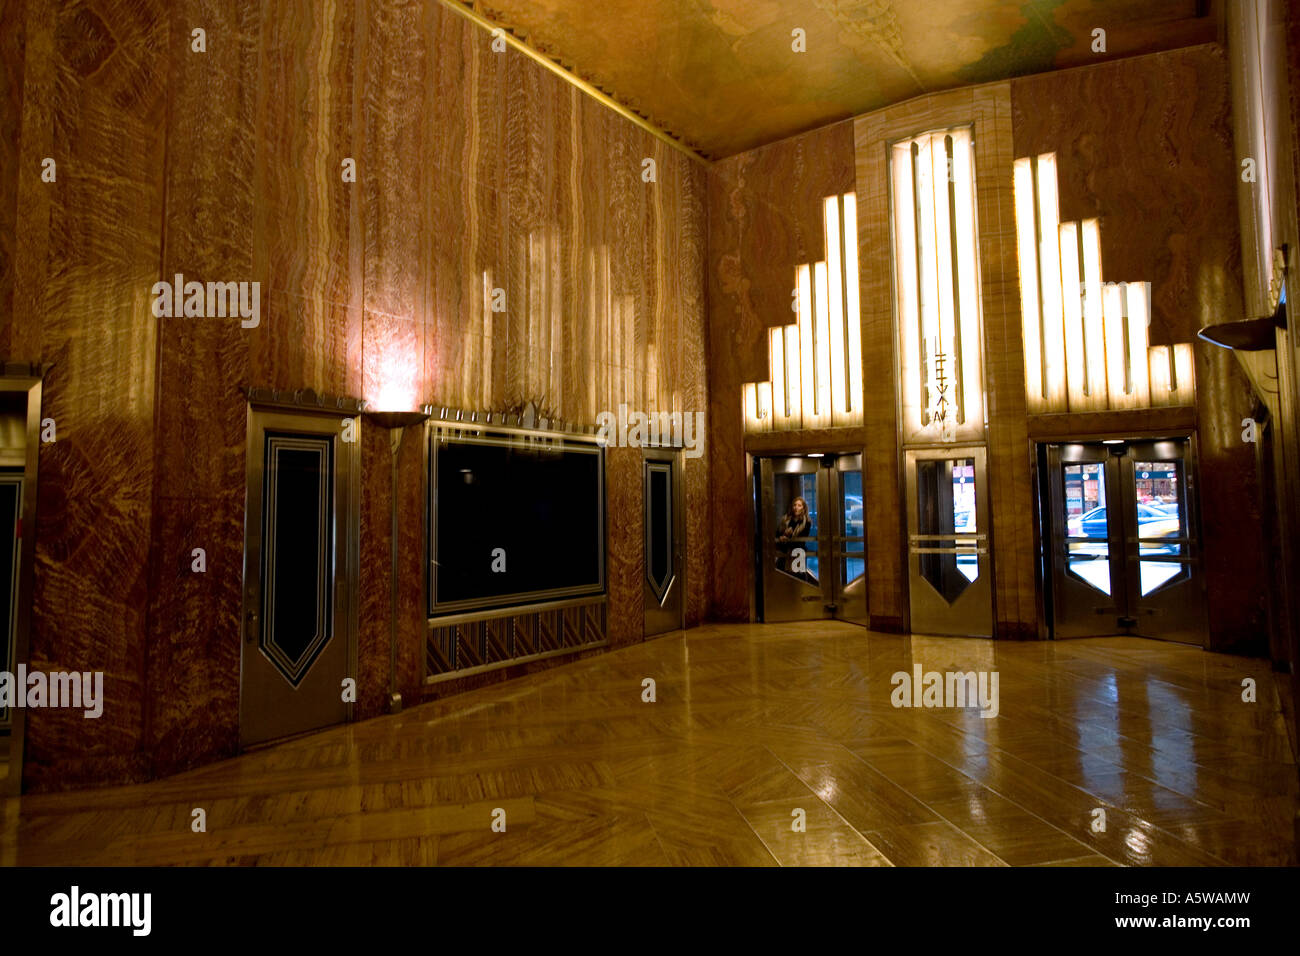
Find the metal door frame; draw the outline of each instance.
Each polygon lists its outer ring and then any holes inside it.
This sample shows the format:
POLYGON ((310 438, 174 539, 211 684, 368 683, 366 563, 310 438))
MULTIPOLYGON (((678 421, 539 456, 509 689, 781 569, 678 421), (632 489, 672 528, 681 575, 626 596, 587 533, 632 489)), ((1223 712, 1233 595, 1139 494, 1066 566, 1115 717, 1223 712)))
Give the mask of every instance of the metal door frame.
POLYGON ((1125 556, 1120 525, 1110 520, 1111 515, 1124 512, 1123 495, 1119 478, 1119 457, 1110 449, 1118 447, 1097 442, 1048 443, 1046 450, 1049 524, 1046 535, 1052 606, 1052 636, 1063 638, 1090 637, 1123 634, 1122 630, 1107 631, 1107 621, 1117 620, 1126 614, 1125 597, 1116 597, 1116 585, 1126 581, 1125 556), (1057 519, 1064 515, 1065 501, 1064 467, 1076 464, 1101 464, 1104 497, 1108 514, 1107 525, 1108 573, 1112 592, 1107 596, 1091 585, 1071 578, 1066 555, 1068 550, 1066 522, 1057 519), (1078 603, 1091 608, 1088 613, 1080 611, 1078 603), (1095 627, 1082 622, 1095 622, 1095 627))
POLYGON ((1208 630, 1205 614, 1205 586, 1200 544, 1195 433, 1176 433, 1125 437, 1088 436, 1084 439, 1044 441, 1047 470, 1047 532, 1048 548, 1046 577, 1050 590, 1052 639, 1071 639, 1079 637, 1134 636, 1205 646, 1208 630), (1191 576, 1174 601, 1175 616, 1185 620, 1163 634, 1143 626, 1143 621, 1163 612, 1159 606, 1171 597, 1160 590, 1141 596, 1141 543, 1137 533, 1133 470, 1136 460, 1181 460, 1183 467, 1183 525, 1187 536, 1174 540, 1184 548, 1184 555, 1172 561, 1190 566, 1191 576), (1088 616, 1062 611, 1063 596, 1087 586, 1070 581, 1065 564, 1065 527, 1058 527, 1058 517, 1064 514, 1063 465, 1106 460, 1108 546, 1110 550, 1112 607, 1095 607, 1094 612, 1101 618, 1116 621, 1112 630, 1104 624, 1094 629, 1077 624, 1088 616), (1163 442, 1177 443, 1176 453, 1156 447, 1163 442), (1062 450, 1079 448, 1063 458, 1062 450))
POLYGON ((814 458, 804 452, 760 457, 759 531, 761 539, 758 547, 763 585, 762 620, 769 621, 821 620, 827 618, 822 556, 829 553, 822 517, 826 482, 821 477, 823 469, 820 458, 814 458), (817 476, 818 533, 816 537, 796 539, 800 543, 817 542, 818 582, 815 586, 777 568, 774 528, 774 480, 776 474, 813 474, 817 476), (789 467, 793 463, 798 463, 798 468, 789 467), (781 616, 773 619, 773 612, 781 616), (777 462, 784 463, 778 470, 777 462))
POLYGON ((849 538, 842 533, 844 517, 841 473, 848 471, 862 472, 862 453, 858 451, 795 452, 756 455, 758 485, 756 499, 759 515, 754 529, 760 540, 755 550, 758 565, 755 602, 757 615, 764 621, 839 620, 867 627, 869 565, 867 555, 865 487, 864 492, 863 536, 852 538, 863 542, 862 552, 845 552, 844 545, 849 538), (818 518, 816 539, 817 549, 818 574, 816 587, 776 568, 774 479, 777 474, 815 474, 817 478, 816 506, 818 518), (863 560, 864 573, 846 586, 839 583, 843 565, 849 556, 863 560), (804 613, 793 614, 795 608, 804 613))
POLYGON ((684 500, 682 456, 679 449, 669 448, 643 447, 642 462, 643 502, 643 547, 645 567, 642 581, 644 598, 643 639, 683 629, 685 621, 685 607, 686 569, 684 547, 684 500), (656 596, 650 580, 650 479, 653 465, 666 464, 669 477, 669 505, 671 513, 671 562, 670 579, 662 601, 656 596), (667 607, 670 600, 676 604, 676 615, 667 607))
POLYGON ((954 444, 937 447, 904 449, 903 463, 905 472, 904 499, 907 518, 905 545, 907 565, 909 629, 911 633, 992 638, 994 630, 994 598, 991 555, 991 529, 987 475, 987 451, 984 445, 954 444), (952 460, 973 458, 975 475, 976 528, 974 533, 922 534, 918 532, 917 462, 929 460, 952 460), (921 573, 919 556, 927 553, 962 555, 972 554, 976 556, 977 576, 950 604, 921 573))
POLYGON ((869 618, 869 565, 867 558, 865 478, 861 453, 836 453, 826 469, 831 473, 827 495, 831 503, 830 513, 835 521, 829 539, 833 573, 829 578, 831 615, 834 619, 867 626, 869 618), (847 516, 843 507, 844 495, 842 474, 855 470, 863 479, 863 535, 849 536, 844 534, 847 516), (840 584, 845 564, 850 558, 863 560, 863 574, 844 585, 840 584), (862 541, 862 552, 849 552, 845 547, 849 541, 862 541))
POLYGON ((248 729, 257 704, 248 699, 247 654, 265 654, 256 646, 262 602, 262 543, 264 459, 264 433, 269 429, 320 435, 333 434, 335 461, 333 572, 334 583, 333 640, 344 640, 345 677, 358 677, 358 650, 361 420, 352 410, 249 403, 247 410, 247 445, 244 560, 242 582, 239 729, 240 748, 256 746, 353 719, 355 704, 341 700, 341 688, 321 688, 339 695, 339 720, 249 739, 248 729), (343 441, 341 435, 345 420, 353 421, 353 441, 343 441))

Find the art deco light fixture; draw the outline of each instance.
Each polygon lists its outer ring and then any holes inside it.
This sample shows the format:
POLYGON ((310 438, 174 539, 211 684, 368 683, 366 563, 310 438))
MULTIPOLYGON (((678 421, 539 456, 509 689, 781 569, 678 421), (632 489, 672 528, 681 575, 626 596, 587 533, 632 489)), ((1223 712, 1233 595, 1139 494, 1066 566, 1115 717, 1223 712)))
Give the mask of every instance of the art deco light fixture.
POLYGON ((891 219, 904 441, 915 443, 982 440, 984 426, 979 265, 977 253, 973 140, 970 126, 927 132, 890 146, 891 219))
POLYGON ((799 265, 795 273, 794 302, 797 318, 793 324, 768 329, 770 380, 743 385, 746 432, 851 426, 862 424, 862 365, 857 246, 856 200, 854 192, 823 199, 825 261, 799 265))
POLYGON ((1100 224, 1096 217, 1078 222, 1059 222, 1057 165, 1054 153, 1015 160, 1013 169, 1020 276, 1027 405, 1030 414, 1110 410, 1194 403, 1193 355, 1190 343, 1150 346, 1148 340, 1151 311, 1150 282, 1102 282, 1100 224))

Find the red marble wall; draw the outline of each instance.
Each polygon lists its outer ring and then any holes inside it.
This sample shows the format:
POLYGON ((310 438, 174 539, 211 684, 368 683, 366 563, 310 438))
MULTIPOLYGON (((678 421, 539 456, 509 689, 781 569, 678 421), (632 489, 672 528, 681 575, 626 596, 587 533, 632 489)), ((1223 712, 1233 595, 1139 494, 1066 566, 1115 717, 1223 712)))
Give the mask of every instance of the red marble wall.
POLYGON ((26 713, 26 760, 32 780, 74 783, 135 777, 147 772, 148 570, 153 509, 156 399, 156 330, 147 293, 160 265, 165 136, 167 23, 161 2, 83 4, 32 0, 8 4, 0 22, 5 53, 24 52, 21 64, 5 58, 3 169, 16 174, 0 191, 15 242, 7 248, 0 311, 6 357, 54 363, 46 379, 42 414, 56 423, 57 441, 41 445, 33 605, 29 667, 104 671, 105 716, 93 721, 70 709, 33 709, 26 713), (56 159, 56 181, 41 181, 43 158, 56 159))
MULTIPOLYGON (((43 710, 29 722, 25 788, 46 789, 163 775, 230 754, 237 749, 247 407, 240 387, 306 388, 383 403, 486 408, 538 397, 568 421, 587 422, 621 402, 646 410, 705 411, 704 168, 515 51, 493 53, 489 35, 435 2, 262 0, 143 2, 25 0, 0 10, 0 120, 20 120, 21 136, 0 145, 0 207, 0 284, 3 357, 56 363, 45 385, 46 412, 58 421, 59 442, 42 448, 32 665, 105 669, 108 704, 99 722, 43 710), (176 271, 196 280, 261 282, 261 323, 252 330, 234 320, 152 317, 150 287, 176 271), (507 294, 505 314, 484 310, 483 272, 507 294), (58 185, 39 182, 41 156, 59 158, 58 185), (206 550, 207 572, 189 570, 194 547, 206 550), (193 28, 206 29, 207 52, 190 50, 193 28), (357 182, 342 181, 343 159, 356 160, 357 182), (656 182, 640 178, 646 156, 657 162, 656 182)), ((363 422, 358 716, 382 712, 388 689, 390 518, 388 433, 363 422)), ((399 688, 408 704, 420 698, 425 614, 423 434, 410 428, 400 454, 399 688)), ((707 458, 687 463, 689 621, 707 614, 711 564, 707 458)), ((611 588, 610 621, 621 640, 640 637, 640 590, 611 588)), ((640 530, 616 525, 610 553, 635 556, 640 530)), ((487 675, 435 688, 439 694, 501 679, 487 675)), ((640 480, 624 489, 628 512, 640 514, 640 480)))

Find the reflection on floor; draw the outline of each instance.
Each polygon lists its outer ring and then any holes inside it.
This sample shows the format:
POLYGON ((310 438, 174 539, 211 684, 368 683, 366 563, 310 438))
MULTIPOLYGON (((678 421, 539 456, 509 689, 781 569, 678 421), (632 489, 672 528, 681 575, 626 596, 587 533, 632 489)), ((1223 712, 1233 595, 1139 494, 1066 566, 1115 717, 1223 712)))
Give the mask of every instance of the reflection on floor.
POLYGON ((707 626, 356 726, 342 727, 148 785, 28 797, 0 802, 0 864, 816 864, 923 865, 1296 864, 1291 822, 1297 803, 1297 771, 1268 663, 1131 637, 1023 644, 881 635, 837 623, 707 626), (984 720, 977 709, 893 708, 891 675, 917 665, 928 671, 998 671, 999 716, 984 720), (1258 703, 1241 702, 1241 683, 1248 676, 1258 683, 1258 703), (206 810, 207 833, 191 832, 192 809, 206 810), (657 702, 642 702, 645 677, 656 680, 657 702), (491 829, 495 809, 505 810, 506 832, 491 829), (795 809, 806 811, 806 833, 793 830, 795 809))

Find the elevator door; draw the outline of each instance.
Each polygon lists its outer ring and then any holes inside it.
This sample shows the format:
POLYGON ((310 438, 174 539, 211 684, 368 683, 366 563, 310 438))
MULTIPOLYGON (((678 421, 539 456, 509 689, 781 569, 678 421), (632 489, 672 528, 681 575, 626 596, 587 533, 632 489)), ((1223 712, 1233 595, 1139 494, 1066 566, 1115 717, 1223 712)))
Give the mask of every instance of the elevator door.
POLYGON ((917 449, 906 452, 906 497, 908 512, 908 547, 910 631, 920 634, 991 637, 993 616, 988 537, 989 527, 984 447, 947 447, 939 449, 917 449))
POLYGON ((1186 440, 1175 440, 1049 445, 1046 450, 1047 487, 1044 541, 1049 550, 1051 613, 1054 638, 1118 635, 1135 635, 1203 645, 1205 632, 1203 596, 1186 440))
POLYGON ((762 592, 761 611, 764 622, 833 618, 867 624, 865 528, 861 454, 829 454, 761 459, 759 471, 758 526, 762 592))

